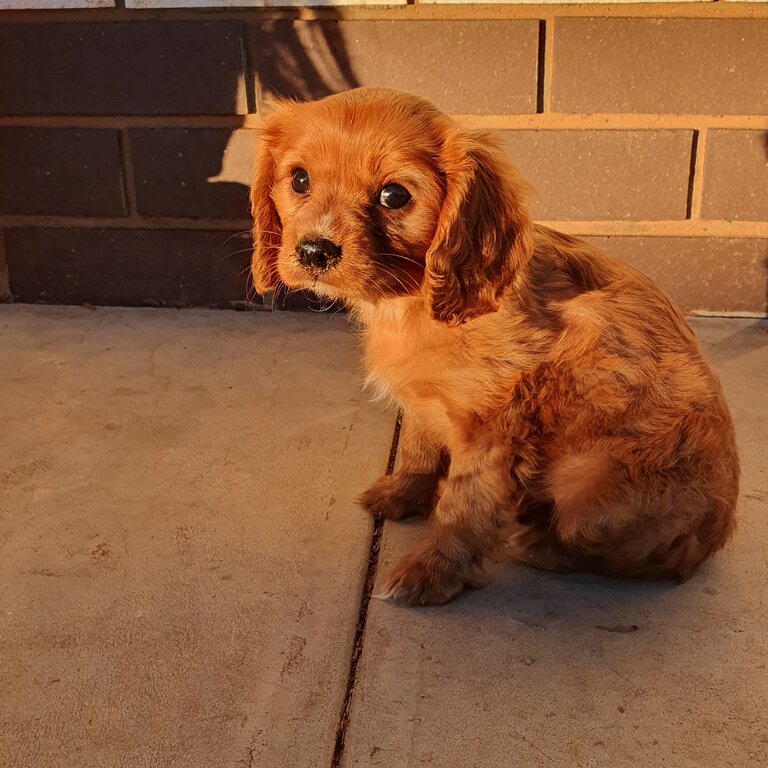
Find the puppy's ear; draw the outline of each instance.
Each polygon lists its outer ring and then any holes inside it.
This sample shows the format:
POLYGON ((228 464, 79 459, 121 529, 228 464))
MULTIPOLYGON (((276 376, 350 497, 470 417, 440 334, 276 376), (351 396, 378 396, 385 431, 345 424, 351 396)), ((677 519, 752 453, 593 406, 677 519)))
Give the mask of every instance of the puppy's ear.
POLYGON ((446 190, 433 241, 426 255, 425 289, 435 318, 449 325, 455 325, 498 309, 500 296, 531 253, 530 224, 525 198, 527 189, 491 134, 465 132, 456 125, 445 130, 440 163, 445 178, 446 190))
POLYGON ((280 280, 277 270, 277 256, 282 237, 282 226, 271 195, 274 182, 274 156, 283 138, 284 117, 282 108, 278 107, 265 121, 259 133, 254 172, 253 183, 250 194, 251 209, 253 220, 252 236, 253 240, 253 251, 251 265, 252 277, 255 289, 260 293, 276 289, 280 280))

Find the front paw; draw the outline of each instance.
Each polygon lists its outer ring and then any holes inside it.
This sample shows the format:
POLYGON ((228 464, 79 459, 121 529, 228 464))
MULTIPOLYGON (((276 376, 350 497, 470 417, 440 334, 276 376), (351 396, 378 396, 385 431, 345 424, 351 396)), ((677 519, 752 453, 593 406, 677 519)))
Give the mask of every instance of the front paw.
POLYGON ((448 602, 454 598, 467 586, 479 586, 476 579, 466 579, 463 568, 435 549, 427 549, 404 556, 390 574, 381 594, 375 595, 377 599, 398 601, 410 605, 440 605, 448 602))
POLYGON ((373 516, 394 520, 398 520, 409 515, 420 514, 429 515, 433 503, 435 482, 430 476, 399 474, 381 477, 367 490, 360 495, 358 502, 373 516))

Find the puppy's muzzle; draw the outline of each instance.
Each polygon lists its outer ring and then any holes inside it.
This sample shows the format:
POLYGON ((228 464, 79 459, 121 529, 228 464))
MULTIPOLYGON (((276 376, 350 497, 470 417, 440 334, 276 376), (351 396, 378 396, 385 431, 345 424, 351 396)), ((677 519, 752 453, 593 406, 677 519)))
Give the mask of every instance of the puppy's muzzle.
POLYGON ((298 242, 295 250, 298 257, 299 262, 304 268, 314 270, 325 270, 335 265, 341 259, 341 247, 329 240, 324 238, 311 238, 305 237, 298 242))

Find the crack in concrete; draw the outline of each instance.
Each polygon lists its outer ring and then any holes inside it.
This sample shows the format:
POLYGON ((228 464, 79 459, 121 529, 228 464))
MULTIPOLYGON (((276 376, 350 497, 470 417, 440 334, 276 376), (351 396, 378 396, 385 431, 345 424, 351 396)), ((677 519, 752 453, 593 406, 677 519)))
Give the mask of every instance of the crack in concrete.
MULTIPOLYGON (((374 522, 367 569, 362 591, 358 619, 350 664, 346 691, 337 728, 336 739, 331 768, 339 768, 344 753, 346 733, 349 725, 352 700, 357 678, 358 667, 362 654, 368 611, 377 571, 384 522, 383 518, 376 518, 374 522)), ((393 474, 402 421, 402 413, 397 414, 385 475, 393 474)))

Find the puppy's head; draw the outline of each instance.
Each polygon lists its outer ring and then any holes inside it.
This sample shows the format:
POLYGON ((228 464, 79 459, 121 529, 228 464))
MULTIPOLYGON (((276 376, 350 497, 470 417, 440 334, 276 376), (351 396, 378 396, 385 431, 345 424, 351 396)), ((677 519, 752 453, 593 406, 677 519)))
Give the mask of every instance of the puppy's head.
POLYGON ((423 99, 386 89, 360 88, 310 103, 281 102, 263 124, 251 197, 254 226, 253 280, 257 291, 273 290, 282 282, 292 288, 308 288, 322 296, 375 303, 395 296, 424 295, 437 319, 452 325, 497 309, 499 296, 530 253, 529 221, 524 199, 525 188, 491 136, 465 131, 423 99))

